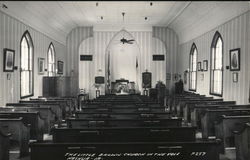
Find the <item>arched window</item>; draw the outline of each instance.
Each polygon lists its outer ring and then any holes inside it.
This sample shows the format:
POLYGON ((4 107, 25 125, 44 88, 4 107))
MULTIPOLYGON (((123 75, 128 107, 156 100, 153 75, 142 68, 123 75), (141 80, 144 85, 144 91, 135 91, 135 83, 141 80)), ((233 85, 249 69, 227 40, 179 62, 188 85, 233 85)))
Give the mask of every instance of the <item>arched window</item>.
POLYGON ((25 98, 31 96, 33 96, 33 56, 34 48, 32 40, 30 35, 28 31, 26 31, 23 35, 21 39, 20 48, 20 54, 21 58, 20 59, 20 66, 21 64, 20 71, 20 82, 21 98, 25 98))
POLYGON ((190 65, 189 63, 190 67, 189 86, 189 90, 194 91, 196 91, 197 75, 197 48, 195 44, 193 42, 193 44, 191 48, 190 55, 190 65))
POLYGON ((221 36, 219 32, 216 32, 213 39, 211 46, 211 69, 210 88, 210 94, 215 95, 222 96, 223 86, 223 41, 221 36))
POLYGON ((48 50, 47 65, 48 63, 48 76, 54 76, 55 74, 55 51, 53 43, 50 43, 48 50))

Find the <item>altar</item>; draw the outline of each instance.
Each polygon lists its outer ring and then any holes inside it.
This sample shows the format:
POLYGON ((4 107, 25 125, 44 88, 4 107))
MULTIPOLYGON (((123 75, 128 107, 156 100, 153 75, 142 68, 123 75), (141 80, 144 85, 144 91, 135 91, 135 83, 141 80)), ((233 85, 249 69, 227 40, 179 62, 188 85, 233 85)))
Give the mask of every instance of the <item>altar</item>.
POLYGON ((121 79, 116 80, 115 82, 111 82, 111 93, 118 94, 134 94, 135 92, 135 82, 124 79, 121 78, 121 79))

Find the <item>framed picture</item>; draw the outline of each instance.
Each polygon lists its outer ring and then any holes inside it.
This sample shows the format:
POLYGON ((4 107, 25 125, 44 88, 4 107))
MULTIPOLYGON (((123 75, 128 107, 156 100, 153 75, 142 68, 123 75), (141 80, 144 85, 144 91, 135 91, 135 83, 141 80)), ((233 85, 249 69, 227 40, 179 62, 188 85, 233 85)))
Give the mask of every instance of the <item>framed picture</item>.
POLYGON ((63 74, 63 61, 58 61, 57 64, 57 69, 58 69, 57 73, 59 74, 63 74))
POLYGON ((203 71, 208 71, 208 60, 203 60, 203 71))
POLYGON ((38 58, 38 74, 44 74, 45 68, 45 59, 43 58, 38 58))
POLYGON ((145 88, 151 88, 152 78, 152 73, 150 72, 146 72, 148 71, 142 73, 142 87, 145 88))
POLYGON ((3 71, 6 72, 13 72, 14 70, 14 65, 15 55, 15 51, 10 49, 5 48, 3 51, 4 51, 4 59, 3 57, 4 62, 3 65, 4 63, 3 71))
POLYGON ((230 71, 239 71, 240 69, 240 48, 238 48, 230 50, 230 71))
POLYGON ((201 71, 201 62, 198 62, 197 65, 197 70, 200 71, 201 71))
POLYGON ((234 83, 238 82, 238 74, 239 73, 235 72, 233 74, 233 81, 234 83))

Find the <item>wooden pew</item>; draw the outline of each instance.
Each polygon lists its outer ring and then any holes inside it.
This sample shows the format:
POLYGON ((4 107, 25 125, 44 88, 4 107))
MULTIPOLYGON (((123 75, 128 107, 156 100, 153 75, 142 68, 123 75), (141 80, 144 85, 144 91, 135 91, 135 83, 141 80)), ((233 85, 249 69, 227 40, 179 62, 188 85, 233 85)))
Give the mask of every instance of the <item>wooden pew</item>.
POLYGON ((63 118, 65 119, 67 117, 71 116, 73 111, 74 111, 77 106, 76 107, 74 103, 76 103, 71 99, 73 98, 65 98, 67 97, 63 98, 56 97, 52 98, 30 98, 29 102, 30 101, 42 101, 54 103, 54 102, 59 103, 60 103, 61 107, 62 105, 63 113, 63 118))
POLYGON ((193 142, 134 142, 112 143, 31 143, 31 160, 56 160, 71 159, 78 158, 84 160, 135 160, 143 160, 141 159, 150 160, 213 160, 219 160, 218 146, 220 142, 218 141, 197 141, 193 142))
POLYGON ((14 112, 19 111, 34 112, 38 111, 39 112, 42 119, 44 119, 44 132, 46 133, 50 133, 50 131, 51 127, 55 124, 57 120, 56 119, 56 114, 52 111, 51 107, 27 107, 22 105, 24 104, 19 105, 19 103, 15 104, 17 105, 5 107, 0 107, 0 111, 7 111, 11 112, 12 111, 14 112))
POLYGON ((2 131, 2 128, 0 128, 0 160, 9 160, 9 156, 10 144, 10 138, 11 134, 10 133, 6 133, 2 131))
POLYGON ((126 127, 124 128, 79 128, 75 129, 63 128, 55 128, 52 130, 53 140, 54 143, 67 143, 71 142, 75 143, 90 142, 161 142, 165 141, 166 142, 195 141, 195 137, 196 129, 195 127, 126 127))
POLYGON ((16 107, 20 106, 31 107, 50 107, 54 114, 55 112, 56 116, 57 122, 61 122, 63 118, 62 117, 62 109, 59 103, 42 102, 30 102, 26 103, 22 102, 24 103, 7 103, 6 106, 12 106, 16 107))
POLYGON ((82 109, 83 108, 125 108, 130 109, 142 107, 155 108, 165 108, 164 106, 160 106, 160 104, 156 103, 150 103, 152 104, 147 103, 143 103, 129 104, 119 104, 119 105, 108 103, 90 103, 83 105, 82 109))
POLYGON ((136 105, 148 105, 158 107, 161 105, 159 103, 151 102, 133 102, 127 101, 129 102, 119 101, 105 101, 103 102, 93 102, 86 104, 89 105, 94 104, 99 106, 110 105, 118 107, 129 106, 134 107, 136 105))
POLYGON ((213 109, 211 110, 220 109, 232 109, 236 108, 234 109, 241 108, 239 109, 243 108, 242 109, 246 108, 246 109, 250 108, 250 105, 242 105, 226 104, 218 104, 210 105, 198 104, 191 108, 191 123, 193 126, 197 126, 198 129, 202 128, 201 127, 201 115, 205 115, 203 114, 205 113, 207 109, 213 109))
POLYGON ((167 104, 171 110, 172 111, 174 110, 174 106, 178 103, 178 99, 183 98, 199 97, 205 97, 205 95, 195 94, 180 94, 176 95, 177 94, 173 95, 166 96, 167 102, 167 104))
POLYGON ((101 112, 76 112, 75 115, 76 118, 84 119, 85 118, 93 118, 97 119, 102 118, 119 119, 130 119, 147 118, 149 119, 154 118, 171 118, 171 115, 169 113, 165 112, 139 112, 135 113, 125 112, 119 113, 101 112))
MULTIPOLYGON (((69 105, 70 105, 71 110, 72 108, 76 108, 78 104, 78 99, 75 97, 48 97, 38 96, 39 99, 56 100, 61 100, 59 99, 67 100, 69 105)), ((31 101, 33 98, 30 98, 31 101)))
POLYGON ((104 118, 96 120, 92 118, 90 119, 85 119, 69 118, 67 119, 66 120, 68 129, 69 128, 81 128, 86 127, 84 128, 95 127, 136 127, 140 126, 149 127, 166 126, 171 127, 169 126, 174 126, 178 127, 181 126, 182 119, 180 118, 162 118, 146 119, 140 118, 142 119, 110 119, 104 118))
POLYGON ((11 143, 17 143, 20 149, 20 157, 27 156, 29 153, 29 148, 30 130, 30 126, 25 125, 23 122, 23 118, 19 117, 21 118, 6 119, 0 118, 0 129, 1 129, 6 133, 10 133, 12 134, 10 138, 11 143))
POLYGON ((204 115, 201 115, 201 119, 202 137, 204 138, 208 138, 210 136, 215 136, 215 133, 214 122, 219 120, 217 119, 222 115, 249 115, 250 113, 250 109, 223 109, 211 110, 207 109, 204 113, 204 115))
POLYGON ((222 115, 215 123, 215 134, 216 138, 221 139, 222 141, 221 146, 221 150, 220 148, 221 153, 225 153, 225 148, 228 147, 235 147, 234 138, 234 136, 233 131, 236 130, 239 124, 239 123, 243 123, 250 122, 250 115, 229 116, 224 115, 222 115))
POLYGON ((205 95, 199 95, 193 96, 194 95, 190 96, 175 96, 172 100, 171 106, 170 107, 172 112, 173 110, 173 113, 177 114, 178 108, 177 107, 180 102, 180 100, 189 99, 200 99, 205 98, 205 95))
POLYGON ((235 139, 236 153, 236 159, 239 160, 249 160, 250 154, 250 145, 249 147, 250 141, 250 122, 248 123, 241 123, 234 132, 235 139))
POLYGON ((158 107, 144 106, 128 107, 124 107, 126 106, 117 108, 115 107, 108 107, 102 108, 98 106, 93 107, 93 106, 91 107, 85 107, 81 109, 81 112, 102 112, 119 113, 124 113, 128 112, 132 113, 145 112, 168 112, 165 107, 158 107))
POLYGON ((193 108, 197 105, 218 105, 216 104, 221 105, 234 105, 237 103, 234 101, 222 101, 222 99, 216 100, 218 99, 214 99, 214 100, 203 101, 197 100, 193 100, 187 101, 185 105, 183 110, 185 111, 183 111, 184 117, 183 115, 184 119, 184 120, 186 123, 191 122, 191 112, 192 108, 193 108))
POLYGON ((34 140, 42 141, 43 140, 44 126, 44 121, 40 116, 39 112, 26 112, 20 111, 18 112, 0 112, 0 118, 17 118, 22 117, 22 120, 25 125, 30 125, 30 138, 34 140))
POLYGON ((67 100, 45 100, 47 101, 36 99, 38 100, 20 100, 19 103, 30 104, 28 103, 35 104, 40 104, 41 107, 41 105, 46 106, 56 107, 54 106, 57 105, 57 108, 59 106, 61 110, 60 117, 61 115, 60 119, 65 119, 66 117, 66 110, 69 110, 69 106, 67 104, 67 100))
MULTIPOLYGON (((184 112, 183 110, 186 103, 190 101, 198 101, 196 102, 205 101, 215 101, 215 99, 212 98, 214 97, 201 97, 197 98, 189 98, 181 99, 183 98, 179 99, 179 102, 178 103, 175 107, 177 112, 176 113, 177 116, 182 117, 183 117, 184 112)), ((217 102, 218 101, 223 101, 223 99, 216 99, 217 102)))

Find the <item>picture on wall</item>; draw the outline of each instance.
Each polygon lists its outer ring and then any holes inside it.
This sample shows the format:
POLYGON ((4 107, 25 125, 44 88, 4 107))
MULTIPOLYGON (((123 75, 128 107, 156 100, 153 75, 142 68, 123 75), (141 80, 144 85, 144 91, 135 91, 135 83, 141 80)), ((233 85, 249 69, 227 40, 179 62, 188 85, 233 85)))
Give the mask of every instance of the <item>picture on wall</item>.
POLYGON ((233 81, 234 83, 238 82, 238 74, 239 73, 235 72, 233 74, 233 81))
POLYGON ((230 50, 230 71, 239 71, 240 69, 240 48, 238 48, 230 50))
POLYGON ((3 70, 5 72, 13 72, 14 70, 14 65, 15 55, 15 51, 10 49, 5 48, 3 51, 4 51, 4 57, 3 59, 4 61, 3 65, 4 63, 3 70))
POLYGON ((142 73, 142 87, 145 88, 151 88, 152 78, 152 73, 150 72, 146 72, 148 71, 142 73))
POLYGON ((208 60, 203 60, 203 71, 208 71, 208 60))
POLYGON ((200 71, 201 71, 201 62, 198 62, 197 65, 197 70, 200 71))
POLYGON ((58 61, 57 64, 57 69, 58 69, 57 73, 59 74, 63 74, 63 61, 58 61))
POLYGON ((45 59, 43 58, 38 58, 38 74, 44 74, 45 66, 45 59))

